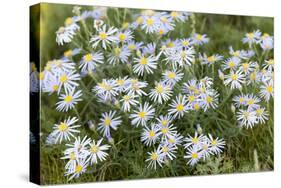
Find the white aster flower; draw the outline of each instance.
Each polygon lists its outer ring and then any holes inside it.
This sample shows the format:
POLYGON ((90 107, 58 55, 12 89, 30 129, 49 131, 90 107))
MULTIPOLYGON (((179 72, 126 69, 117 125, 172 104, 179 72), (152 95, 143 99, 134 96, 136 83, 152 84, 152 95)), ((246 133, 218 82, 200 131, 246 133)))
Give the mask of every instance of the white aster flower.
POLYGON ((188 101, 187 101, 185 96, 180 95, 176 97, 176 100, 173 100, 171 104, 169 106, 172 108, 168 110, 169 114, 173 116, 175 118, 179 118, 183 116, 185 112, 189 109, 188 105, 188 101))
POLYGON ((163 156, 161 151, 159 147, 157 148, 159 149, 152 151, 154 152, 148 152, 149 158, 145 160, 147 161, 145 162, 148 162, 148 168, 154 168, 156 171, 157 163, 161 168, 164 161, 163 160, 163 156))
POLYGON ((248 110, 246 110, 240 109, 237 114, 237 120, 239 121, 239 125, 243 127, 250 128, 251 128, 257 124, 257 120, 256 111, 248 110))
POLYGON ((119 30, 111 26, 107 31, 106 29, 106 25, 103 25, 103 27, 99 29, 98 33, 99 34, 94 36, 90 39, 90 43, 94 43, 92 45, 93 48, 96 48, 100 42, 102 43, 102 47, 106 50, 107 46, 108 45, 112 43, 116 43, 117 42, 117 38, 113 35, 119 30))
POLYGON ((154 145, 159 138, 160 132, 159 133, 159 128, 154 124, 152 124, 151 128, 148 128, 146 125, 143 129, 143 131, 141 135, 141 141, 144 142, 145 145, 148 146, 154 145))
POLYGON ((99 63, 100 64, 104 63, 104 58, 102 53, 98 52, 92 52, 94 53, 89 53, 83 56, 81 61, 80 62, 79 68, 80 68, 82 72, 91 72, 95 70, 99 63))
POLYGON ((169 100, 171 95, 172 95, 172 90, 170 86, 160 82, 161 83, 156 83, 156 84, 155 88, 151 89, 151 93, 150 91, 149 96, 150 97, 152 101, 156 102, 156 101, 161 104, 164 102, 168 101, 169 100))
POLYGON ((157 68, 156 58, 152 56, 147 57, 143 56, 138 57, 140 58, 134 58, 134 62, 136 63, 133 67, 133 71, 140 76, 143 76, 144 73, 151 74, 153 73, 153 70, 157 68))
POLYGON ((121 107, 124 112, 130 112, 131 108, 131 106, 135 106, 140 102, 134 99, 138 96, 131 94, 127 94, 121 97, 123 98, 119 101, 122 103, 122 107, 121 107))
POLYGON ((261 32, 258 30, 248 33, 246 33, 244 38, 242 40, 243 43, 249 43, 247 44, 252 45, 254 43, 258 43, 261 37, 261 32))
POLYGON ((149 103, 145 102, 146 103, 142 106, 141 104, 138 109, 139 110, 134 110, 133 114, 132 114, 129 116, 132 120, 132 124, 137 126, 142 125, 140 126, 145 126, 147 122, 148 121, 153 118, 155 111, 155 109, 150 106, 149 103))
POLYGON ((272 96, 273 99, 274 95, 274 90, 273 81, 271 81, 263 83, 260 87, 260 96, 264 98, 267 101, 269 101, 272 96))
POLYGON ((76 34, 75 31, 68 27, 60 27, 56 32, 56 41, 59 45, 63 45, 65 43, 70 43, 72 40, 75 34, 76 34))
POLYGON ((214 139, 210 133, 209 135, 209 139, 208 137, 210 144, 210 151, 215 154, 217 155, 217 154, 221 153, 223 148, 224 148, 225 144, 225 143, 224 139, 221 138, 220 140, 218 137, 214 139))
POLYGON ((101 139, 97 141, 97 144, 95 140, 93 140, 89 145, 89 153, 87 161, 89 161, 91 165, 92 164, 97 164, 98 162, 98 160, 102 162, 102 161, 106 160, 106 158, 108 155, 108 153, 104 152, 110 148, 110 146, 105 144, 106 145, 101 145, 103 139, 101 139))
POLYGON ((67 91, 66 89, 65 94, 61 94, 59 97, 60 101, 56 103, 57 107, 55 108, 59 111, 61 111, 65 112, 75 107, 73 106, 75 105, 80 101, 81 101, 80 97, 82 96, 82 91, 80 90, 79 89, 76 93, 74 88, 69 91, 67 91))
POLYGON ((59 142, 60 143, 64 140, 70 140, 70 136, 73 137, 74 137, 74 134, 72 133, 79 133, 80 131, 76 129, 82 125, 75 125, 75 123, 79 120, 75 117, 71 118, 70 116, 67 120, 65 120, 59 124, 55 124, 53 129, 55 130, 51 133, 56 137, 55 143, 59 142))
POLYGON ((172 87, 183 78, 184 74, 179 71, 178 72, 175 68, 174 70, 167 70, 162 74, 163 76, 162 78, 163 82, 171 86, 172 87))
POLYGON ((224 84, 226 85, 230 85, 230 88, 233 89, 240 89, 242 88, 242 84, 246 83, 245 82, 245 78, 243 73, 239 70, 235 72, 232 70, 231 70, 229 75, 225 75, 225 77, 224 84))
POLYGON ((202 158, 202 154, 199 150, 198 147, 191 147, 187 149, 186 154, 184 157, 186 159, 188 159, 187 165, 188 164, 192 166, 193 166, 202 158))
POLYGON ((81 176, 81 174, 85 173, 87 169, 88 165, 88 164, 85 159, 80 159, 82 160, 78 160, 73 169, 68 170, 65 174, 65 176, 70 176, 68 180, 70 181, 71 180, 74 178, 77 178, 81 176))
POLYGON ((74 71, 65 72, 61 72, 59 75, 59 86, 58 90, 59 94, 62 88, 63 86, 65 90, 72 90, 73 87, 77 87, 79 84, 76 82, 79 81, 81 79, 80 75, 77 73, 75 73, 75 69, 74 71))
POLYGON ((209 42, 209 37, 208 39, 206 34, 203 34, 203 35, 196 33, 195 33, 191 35, 192 43, 195 45, 202 45, 209 42))
POLYGON ((126 89, 124 90, 130 94, 142 96, 143 95, 147 95, 146 92, 143 91, 143 89, 147 87, 148 83, 144 81, 140 81, 137 79, 130 79, 129 83, 130 83, 126 89))
POLYGON ((101 122, 98 125, 100 126, 96 129, 99 130, 103 133, 104 136, 109 137, 111 136, 110 132, 110 128, 114 129, 112 130, 117 130, 117 128, 121 123, 122 122, 120 117, 114 117, 116 113, 116 111, 109 111, 111 112, 106 112, 102 114, 101 122))

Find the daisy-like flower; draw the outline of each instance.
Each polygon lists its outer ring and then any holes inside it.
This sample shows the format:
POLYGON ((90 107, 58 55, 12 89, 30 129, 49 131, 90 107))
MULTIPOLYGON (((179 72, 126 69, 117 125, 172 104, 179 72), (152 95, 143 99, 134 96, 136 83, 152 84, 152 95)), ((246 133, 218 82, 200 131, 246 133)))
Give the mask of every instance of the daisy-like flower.
POLYGON ((176 158, 176 154, 175 156, 177 148, 176 145, 170 144, 167 142, 165 141, 161 143, 160 144, 159 146, 162 153, 162 156, 165 161, 165 159, 174 160, 172 159, 176 158))
POLYGON ((181 44, 182 48, 190 48, 190 47, 192 44, 192 40, 189 38, 183 38, 185 39, 180 39, 181 44))
POLYGON ((153 41, 152 43, 148 43, 147 45, 142 47, 142 51, 144 55, 144 56, 155 55, 156 47, 156 45, 153 41))
POLYGON ((157 148, 159 149, 152 151, 154 152, 148 152, 149 158, 145 160, 147 161, 145 162, 148 162, 148 168, 154 168, 156 171, 157 163, 161 168, 164 161, 163 160, 163 155, 160 149, 160 147, 157 148))
POLYGON ((185 156, 183 157, 186 159, 188 159, 187 165, 188 164, 192 166, 194 166, 202 157, 202 153, 197 149, 199 148, 195 146, 193 147, 188 148, 188 149, 185 156))
POLYGON ((118 77, 120 78, 116 79, 116 84, 118 87, 119 92, 123 92, 125 91, 128 86, 129 88, 130 80, 129 81, 128 76, 124 76, 126 77, 121 78, 123 77, 118 77))
POLYGON ((125 31, 119 32, 118 32, 116 36, 117 40, 122 43, 127 42, 133 39, 132 31, 128 30, 125 31))
POLYGON ((87 163, 85 159, 80 159, 82 160, 78 160, 73 169, 68 170, 65 175, 66 176, 70 176, 68 180, 70 181, 71 180, 74 178, 77 178, 81 176, 81 174, 85 173, 87 169, 88 165, 88 161, 87 163))
POLYGON ((42 87, 42 91, 51 94, 55 92, 59 93, 59 83, 60 85, 59 76, 56 74, 51 74, 53 75, 48 77, 50 78, 47 79, 42 87))
POLYGON ((202 144, 206 137, 202 134, 199 134, 199 136, 197 130, 194 135, 195 136, 192 136, 188 135, 188 137, 184 139, 185 143, 184 146, 185 148, 189 148, 190 146, 195 147, 201 147, 202 144))
POLYGON ((133 94, 127 94, 121 97, 123 98, 119 101, 122 103, 122 107, 121 107, 124 112, 129 112, 131 110, 131 106, 135 106, 140 102, 134 99, 137 97, 137 96, 133 94))
POLYGON ((257 107, 259 108, 255 109, 258 123, 262 123, 264 124, 267 119, 268 121, 268 117, 269 115, 267 111, 266 111, 264 107, 257 107))
POLYGON ((256 96, 254 94, 250 94, 246 96, 246 104, 249 108, 253 109, 251 108, 255 108, 259 107, 259 104, 258 104, 260 101, 260 99, 256 96))
POLYGON ((74 31, 77 30, 81 29, 80 28, 78 24, 76 23, 79 21, 79 17, 75 16, 71 17, 66 18, 65 22, 64 23, 65 27, 66 27, 74 31))
POLYGON ((262 39, 260 43, 261 48, 266 51, 266 50, 270 50, 274 48, 274 44, 273 39, 272 37, 265 37, 263 38, 262 36, 262 39))
POLYGON ((53 73, 61 74, 63 72, 70 72, 75 69, 75 63, 68 59, 56 59, 54 60, 49 62, 50 64, 47 63, 46 67, 43 69, 47 71, 50 71, 50 69, 48 70, 49 66, 48 68, 49 64, 51 68, 51 71, 53 73))
POLYGON ((163 140, 167 140, 169 137, 173 136, 176 132, 175 127, 173 127, 173 124, 164 125, 162 124, 157 124, 158 129, 159 127, 160 135, 161 135, 163 140))
POLYGON ((142 96, 143 95, 147 95, 146 92, 143 91, 143 88, 146 88, 148 84, 148 83, 144 81, 140 81, 137 79, 130 79, 129 83, 130 83, 126 89, 125 90, 130 96, 130 94, 142 96))
POLYGON ((92 45, 93 48, 96 48, 100 42, 102 43, 102 47, 106 50, 107 46, 108 45, 112 43, 116 43, 117 42, 117 38, 113 35, 119 30, 117 28, 111 27, 107 30, 106 29, 106 25, 103 25, 102 28, 99 29, 98 33, 99 34, 94 36, 90 39, 90 43, 94 43, 92 45))
POLYGON ((63 45, 65 43, 70 43, 72 40, 75 34, 76 34, 75 31, 68 27, 60 27, 56 32, 56 41, 59 45, 63 45))
POLYGON ((191 64, 194 60, 194 56, 195 52, 193 48, 194 47, 190 47, 190 48, 184 50, 175 48, 167 49, 165 53, 167 62, 171 62, 173 66, 173 68, 188 66, 192 65, 191 64))
POLYGON ((176 11, 172 11, 169 16, 175 21, 179 22, 183 22, 188 19, 189 13, 185 12, 176 11))
POLYGON ((166 126, 170 125, 172 121, 172 117, 169 115, 164 115, 166 116, 160 115, 158 119, 157 117, 157 124, 161 126, 166 126))
POLYGON ((152 124, 151 128, 149 128, 146 126, 145 126, 141 135, 141 141, 144 142, 145 145, 148 146, 154 145, 159 138, 160 133, 159 130, 158 126, 157 126, 154 124, 152 124))
POLYGON ((237 57, 232 57, 230 58, 225 61, 224 62, 223 67, 222 65, 223 69, 224 70, 228 70, 226 69, 234 70, 238 67, 241 61, 241 59, 237 57))
POLYGON ((65 145, 68 147, 64 152, 64 155, 67 156, 73 157, 73 155, 74 153, 77 158, 73 159, 76 160, 82 158, 80 159, 85 159, 88 155, 88 145, 90 144, 91 140, 91 139, 86 136, 81 140, 80 136, 78 136, 77 138, 76 136, 74 143, 68 144, 65 145))
POLYGON ((181 144, 183 140, 183 136, 180 135, 180 134, 175 131, 173 134, 174 135, 167 135, 166 141, 170 144, 173 145, 177 145, 175 146, 180 145, 181 145, 181 144))
POLYGON ((256 69, 257 65, 257 62, 253 62, 249 61, 251 62, 245 62, 241 63, 241 66, 239 68, 241 71, 247 75, 249 74, 256 69))
POLYGON ((157 67, 156 58, 152 56, 147 57, 143 56, 138 57, 140 58, 134 58, 134 62, 136 63, 133 67, 133 71, 140 76, 144 76, 143 75, 145 71, 147 74, 152 74, 154 69, 158 68, 157 67))
POLYGON ((110 146, 105 144, 106 145, 101 145, 103 139, 101 139, 97 141, 97 144, 95 140, 93 140, 89 145, 89 153, 88 157, 87 162, 90 162, 90 164, 97 164, 98 162, 98 160, 102 162, 102 161, 106 160, 106 158, 108 155, 108 153, 104 152, 110 148, 110 146))
POLYGON ((247 128, 251 128, 257 124, 257 120, 256 111, 246 110, 240 109, 237 114, 237 120, 239 121, 239 125, 242 126, 246 127, 247 128))
POLYGON ((268 59, 270 60, 265 60, 264 67, 264 69, 267 69, 269 71, 273 71, 274 67, 274 60, 272 59, 268 59))
POLYGON ((159 18, 155 16, 144 16, 143 18, 143 22, 141 26, 142 29, 145 30, 146 33, 152 33, 156 32, 159 26, 160 22, 159 18))
POLYGON ((260 96, 264 98, 267 101, 269 101, 272 96, 273 99, 274 95, 274 90, 273 81, 271 81, 263 83, 260 87, 260 96))
POLYGON ((124 47, 120 47, 122 48, 117 47, 111 50, 113 51, 109 54, 108 59, 109 64, 113 64, 114 65, 118 63, 119 63, 119 61, 123 63, 128 63, 128 59, 131 54, 131 52, 126 46, 124 47))
POLYGON ((225 144, 225 143, 224 139, 221 138, 220 140, 218 137, 214 139, 210 133, 209 135, 209 139, 208 137, 210 144, 210 151, 215 154, 217 155, 217 154, 221 153, 223 148, 224 148, 225 144))
POLYGON ((254 43, 258 43, 261 37, 261 32, 258 30, 248 33, 246 33, 244 38, 242 40, 243 43, 249 43, 247 44, 252 45, 254 43))
POLYGON ((184 74, 179 71, 178 72, 175 68, 174 70, 167 70, 162 74, 163 76, 162 78, 163 82, 171 86, 172 87, 183 78, 184 74))
POLYGON ((103 79, 101 83, 99 83, 94 87, 92 91, 95 92, 99 95, 104 95, 104 99, 106 100, 110 99, 115 96, 118 95, 118 86, 116 82, 116 80, 112 79, 106 80, 108 79, 103 79))
POLYGON ((136 42, 132 40, 130 40, 129 42, 128 40, 126 47, 127 45, 127 48, 131 51, 137 51, 142 47, 143 43, 144 42, 136 42))
POLYGON ((103 133, 104 136, 109 137, 111 136, 110 132, 110 128, 114 129, 112 130, 117 130, 117 128, 121 123, 122 122, 120 117, 114 117, 116 113, 116 111, 111 111, 108 113, 106 112, 102 114, 101 122, 98 125, 100 126, 96 129, 99 130, 103 133))
POLYGON ((209 42, 209 37, 208 39, 206 34, 203 34, 203 35, 196 33, 195 33, 191 35, 192 43, 195 45, 202 45, 209 42))
POLYGON ((185 96, 179 95, 176 98, 176 100, 173 100, 171 104, 169 106, 172 108, 168 110, 169 114, 173 116, 175 118, 181 118, 184 114, 189 109, 188 105, 188 101, 187 101, 185 96))
POLYGON ((51 133, 56 137, 55 143, 59 142, 60 143, 64 140, 70 140, 70 136, 73 137, 74 137, 74 134, 72 133, 79 133, 80 131, 75 129, 77 129, 82 125, 75 125, 78 120, 76 117, 71 118, 70 116, 67 120, 65 120, 59 124, 55 124, 53 129, 55 130, 51 133))
POLYGON ((82 72, 90 72, 94 71, 98 64, 102 64, 104 60, 103 54, 99 52, 92 52, 94 53, 89 53, 83 56, 81 61, 80 62, 79 68, 80 68, 82 72))
POLYGON ((224 85, 225 83, 225 85, 229 85, 230 83, 230 88, 233 89, 240 89, 242 88, 242 84, 246 83, 245 82, 245 78, 243 73, 239 70, 235 72, 232 70, 231 70, 229 75, 225 75, 224 85))
POLYGON ((217 107, 218 103, 218 93, 214 90, 207 90, 209 91, 201 95, 202 101, 202 106, 204 109, 205 112, 208 108, 212 107, 214 109, 217 107))
POLYGON ((243 94, 236 96, 233 98, 234 103, 236 107, 245 106, 247 103, 247 96, 243 94))
POLYGON ((163 103, 161 102, 165 102, 169 100, 171 95, 172 95, 172 90, 170 86, 160 82, 161 83, 156 83, 156 84, 155 88, 151 89, 151 93, 150 91, 149 96, 155 103, 156 101, 161 104, 163 103))
POLYGON ((76 92, 75 93, 75 88, 72 89, 68 91, 67 89, 65 92, 65 94, 61 94, 59 97, 60 101, 56 103, 57 107, 55 108, 59 111, 66 112, 71 109, 75 107, 73 106, 76 105, 79 101, 83 100, 80 97, 82 96, 82 92, 83 91, 79 90, 76 92))
POLYGON ((204 53, 203 55, 199 54, 199 59, 202 65, 207 65, 209 66, 213 64, 218 61, 221 61, 223 58, 223 56, 216 54, 209 56, 208 56, 204 53))
POLYGON ((140 105, 138 110, 134 110, 134 113, 129 116, 132 120, 131 122, 133 125, 140 126, 138 125, 145 126, 146 124, 146 122, 153 118, 155 111, 155 109, 150 106, 149 103, 145 102, 144 106, 140 105))
POLYGON ((81 78, 79 74, 74 71, 71 71, 67 72, 61 72, 59 76, 59 86, 58 91, 59 93, 61 89, 63 86, 65 90, 72 90, 72 88, 77 87, 79 84, 75 81, 79 81, 81 78))

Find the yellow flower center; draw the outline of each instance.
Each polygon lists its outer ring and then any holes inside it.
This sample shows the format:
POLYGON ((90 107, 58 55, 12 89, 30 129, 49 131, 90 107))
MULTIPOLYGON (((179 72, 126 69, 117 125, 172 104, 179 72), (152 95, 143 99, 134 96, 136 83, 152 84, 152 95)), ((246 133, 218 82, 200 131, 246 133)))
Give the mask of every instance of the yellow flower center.
POLYGON ((64 56, 67 57, 71 57, 72 55, 72 50, 68 50, 64 52, 64 56))
POLYGON ((66 98, 64 100, 66 103, 70 103, 72 100, 72 96, 68 95, 64 97, 66 98))
POLYGON ((125 95, 124 97, 123 95, 123 99, 126 101, 129 101, 130 100, 130 96, 129 95, 125 95))
POLYGON ((91 62, 93 59, 93 57, 91 53, 87 54, 84 56, 85 63, 86 62, 91 62))
POLYGON ((268 93, 272 93, 273 91, 273 87, 274 86, 270 85, 266 87, 266 89, 268 93))
POLYGON ((232 80, 237 80, 238 79, 238 75, 236 74, 232 74, 231 77, 232 80))
POLYGON ((76 156, 74 152, 71 152, 69 156, 70 160, 76 160, 76 156))
POLYGON ((174 79, 176 76, 177 75, 173 72, 168 72, 167 76, 168 76, 169 79, 174 79))
POLYGON ((44 78, 44 74, 45 73, 41 72, 39 74, 39 80, 43 80, 44 78))
POLYGON ((207 96, 206 99, 207 103, 212 103, 213 102, 213 98, 209 96, 207 96))
POLYGON ((183 111, 184 110, 184 106, 182 104, 178 104, 176 107, 177 111, 183 111))
POLYGON ((54 91, 58 91, 59 86, 57 85, 53 85, 52 87, 54 91))
POLYGON ((138 24, 144 23, 143 22, 143 18, 142 17, 138 17, 136 21, 138 24))
POLYGON ((193 158, 191 159, 197 159, 198 157, 198 153, 192 153, 191 157, 193 158))
POLYGON ((162 85, 158 84, 155 89, 157 92, 158 93, 163 93, 164 91, 164 89, 162 85))
POLYGON ((141 118, 145 118, 146 114, 146 112, 142 111, 138 113, 138 116, 141 118))
POLYGON ((252 33, 247 33, 247 37, 251 39, 255 38, 254 37, 254 33, 250 32, 252 33))
POLYGON ((125 41, 127 37, 124 33, 120 33, 119 35, 119 39, 122 43, 123 42, 125 41))
POLYGON ((240 55, 239 51, 235 51, 233 54, 233 56, 237 57, 241 56, 240 55))
POLYGON ((171 17, 174 19, 178 17, 178 13, 174 11, 170 13, 171 17))
POLYGON ((114 52, 116 56, 119 56, 121 52, 121 49, 117 47, 118 48, 114 48, 114 52))
POLYGON ((80 173, 82 171, 83 167, 81 165, 77 165, 75 168, 75 172, 78 173, 80 173))
POLYGON ((197 40, 201 41, 203 38, 203 36, 199 34, 197 34, 196 37, 197 40))
POLYGON ((154 20, 152 18, 148 18, 147 21, 146 21, 148 26, 152 26, 154 24, 154 20))
POLYGON ((273 59, 269 59, 271 60, 267 60, 269 61, 267 62, 269 65, 273 65, 274 64, 274 60, 273 59))
POLYGON ((193 102, 195 100, 195 96, 193 95, 192 95, 188 96, 188 98, 189 102, 193 102))
POLYGON ((253 105, 255 101, 253 99, 249 99, 247 103, 249 105, 253 105))
POLYGON ((109 126, 111 123, 111 119, 109 118, 105 118, 104 124, 106 125, 104 126, 109 126))
POLYGON ((193 144, 197 144, 199 141, 199 139, 197 137, 193 137, 195 138, 192 138, 192 142, 193 144))
POLYGON ((163 35, 164 34, 164 30, 163 29, 159 29, 158 33, 160 34, 158 35, 163 35))
POLYGON ((99 151, 99 147, 97 145, 93 145, 92 147, 91 145, 90 151, 95 154, 99 151))
POLYGON ((244 102, 245 99, 242 97, 240 99, 239 97, 239 102, 242 102, 240 103, 244 102))
POLYGON ((163 152, 166 153, 170 150, 169 149, 167 146, 164 146, 162 149, 163 152))
POLYGON ((256 110, 257 115, 261 115, 263 113, 263 109, 260 108, 256 110))
POLYGON ((132 44, 128 45, 128 48, 131 50, 135 50, 136 49, 136 45, 132 44))
POLYGON ((200 108, 200 107, 199 103, 195 103, 194 105, 194 109, 198 111, 200 108))
POLYGON ((250 78, 251 80, 255 80, 256 78, 256 72, 254 72, 250 74, 250 78))
POLYGON ((60 126, 59 124, 58 128, 60 132, 64 132, 67 131, 68 127, 68 125, 67 124, 62 122, 61 124, 60 122, 60 126))
POLYGON ((187 54, 183 51, 181 51, 180 56, 183 58, 185 58, 187 54))
POLYGON ((124 79, 118 79, 117 82, 118 85, 120 86, 124 85, 125 81, 124 79))
POLYGON ((99 34, 99 38, 103 40, 106 39, 107 39, 107 34, 104 32, 100 32, 99 34))
POLYGON ((60 82, 64 83, 67 82, 68 79, 67 74, 66 76, 65 74, 60 77, 60 82))
POLYGON ((208 148, 208 145, 206 144, 205 144, 201 147, 205 150, 209 149, 208 148))
POLYGON ((169 129, 168 131, 168 128, 163 128, 162 127, 161 132, 164 134, 168 133, 169 129))
POLYGON ((232 68, 236 65, 235 64, 234 61, 230 61, 229 63, 229 67, 232 68))
POLYGON ((73 19, 70 17, 69 17, 65 20, 64 24, 65 22, 65 26, 69 26, 69 25, 73 24, 73 19))
POLYGON ((182 45, 184 46, 188 46, 190 44, 189 41, 182 41, 182 45))
POLYGON ((154 152, 151 154, 151 158, 154 162, 155 161, 158 159, 158 154, 154 152))
POLYGON ((215 57, 213 55, 207 58, 208 62, 212 62, 211 63, 215 61, 215 57))
POLYGON ((212 140, 211 142, 212 146, 216 146, 217 145, 217 141, 216 140, 212 140))
POLYGON ((142 65, 146 65, 147 63, 147 58, 143 57, 140 59, 140 64, 142 65))
POLYGON ((149 133, 149 137, 152 138, 155 136, 155 132, 154 131, 150 131, 149 133))
POLYGON ((162 125, 166 126, 168 123, 168 121, 166 120, 162 120, 161 123, 162 125))
POLYGON ((167 141, 171 144, 175 143, 175 139, 174 139, 171 138, 167 141))
POLYGON ((64 27, 60 27, 58 30, 58 33, 64 33, 65 29, 64 27))
POLYGON ((244 70, 247 70, 249 68, 249 64, 247 63, 243 63, 242 66, 244 70))
POLYGON ((173 48, 174 47, 174 43, 172 42, 170 42, 166 45, 170 48, 173 48))

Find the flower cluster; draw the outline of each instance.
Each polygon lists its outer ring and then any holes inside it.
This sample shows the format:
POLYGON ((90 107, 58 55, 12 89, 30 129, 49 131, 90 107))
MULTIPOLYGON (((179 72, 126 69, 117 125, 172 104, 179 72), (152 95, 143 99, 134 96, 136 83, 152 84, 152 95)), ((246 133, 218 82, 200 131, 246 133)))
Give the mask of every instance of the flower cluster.
POLYGON ((46 139, 46 145, 66 143, 63 159, 69 160, 65 166, 65 174, 70 179, 77 178, 88 170, 93 165, 105 160, 111 152, 109 145, 102 145, 103 138, 110 142, 120 130, 131 128, 135 129, 138 134, 147 154, 146 162, 147 167, 155 169, 163 166, 176 159, 178 150, 183 150, 185 154, 184 158, 179 160, 184 160, 191 166, 222 153, 226 144, 225 140, 210 133, 204 134, 197 130, 194 136, 187 135, 196 122, 182 124, 194 114, 203 114, 207 116, 213 116, 215 111, 225 102, 224 91, 231 92, 241 92, 232 98, 230 92, 230 103, 234 103, 237 119, 239 126, 251 128, 258 124, 263 124, 268 120, 270 113, 262 99, 267 103, 273 98, 274 60, 270 56, 273 45, 273 37, 266 33, 262 35, 260 31, 249 33, 242 39, 243 43, 248 44, 248 50, 235 50, 229 46, 229 58, 216 53, 202 52, 203 46, 211 41, 207 35, 194 32, 173 38, 169 34, 175 31, 177 24, 182 23, 187 24, 190 13, 182 12, 171 12, 147 10, 132 13, 132 21, 114 25, 107 20, 107 8, 97 8, 91 11, 81 12, 79 7, 74 7, 75 16, 67 18, 64 25, 58 29, 56 41, 60 45, 73 42, 76 48, 67 51, 58 59, 48 61, 39 74, 32 63, 31 70, 31 86, 33 93, 39 90, 44 93, 57 96, 56 110, 69 118, 53 126, 53 130, 46 139), (85 134, 92 129, 96 137, 103 137, 96 141, 85 134), (88 106, 95 110, 94 117, 90 113, 86 116, 88 106), (90 129, 80 125, 87 121, 90 129), (79 102, 83 108, 83 112, 77 107, 79 102), (156 39, 149 40, 150 35, 156 39), (217 79, 217 72, 221 80, 217 79), (41 81, 39 86, 37 77, 41 81), (73 118, 72 112, 76 114, 73 118))

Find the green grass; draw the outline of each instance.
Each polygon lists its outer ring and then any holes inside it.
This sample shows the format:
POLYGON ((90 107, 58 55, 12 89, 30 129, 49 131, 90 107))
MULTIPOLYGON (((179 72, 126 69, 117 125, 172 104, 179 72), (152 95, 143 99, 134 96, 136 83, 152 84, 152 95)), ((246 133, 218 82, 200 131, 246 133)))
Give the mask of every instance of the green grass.
MULTIPOLYGON (((55 184, 134 179, 168 177, 197 175, 264 171, 273 170, 274 165, 273 160, 273 99, 268 105, 270 109, 270 118, 266 124, 257 126, 252 129, 238 128, 235 115, 230 109, 231 97, 240 92, 238 91, 232 92, 223 85, 217 74, 213 74, 211 70, 196 64, 196 72, 192 76, 188 71, 185 75, 185 80, 195 76, 200 79, 203 75, 215 76, 215 88, 220 93, 218 109, 209 110, 205 113, 201 112, 190 112, 181 119, 174 122, 178 130, 182 135, 193 134, 196 123, 200 123, 204 133, 211 133, 216 136, 225 138, 226 147, 220 157, 212 157, 204 162, 200 162, 194 167, 187 166, 184 157, 184 150, 181 146, 177 153, 177 158, 169 164, 155 170, 146 168, 145 160, 151 148, 145 147, 140 141, 141 128, 132 128, 127 114, 121 113, 123 122, 117 131, 113 131, 114 144, 109 151, 109 156, 106 162, 97 164, 79 178, 68 182, 64 174, 65 161, 61 160, 64 145, 46 146, 45 141, 46 137, 52 130, 53 125, 67 117, 76 115, 73 110, 67 113, 59 113, 54 109, 58 97, 54 95, 42 94, 41 103, 41 131, 43 135, 41 139, 41 184, 55 184)), ((247 48, 240 43, 244 33, 257 29, 273 35, 273 18, 215 15, 195 13, 195 27, 191 26, 192 19, 177 26, 176 30, 168 36, 174 39, 178 36, 188 37, 193 29, 200 33, 206 33, 210 39, 210 43, 198 49, 209 54, 217 53, 227 56, 229 46, 232 45, 236 49, 247 48)), ((55 42, 55 32, 59 26, 63 24, 65 18, 72 15, 71 6, 63 5, 45 5, 42 14, 42 18, 44 31, 41 35, 42 46, 41 51, 42 66, 50 59, 59 58, 64 51, 75 46, 67 45, 59 48, 55 42)), ((97 132, 93 132, 85 124, 90 119, 97 123, 101 113, 119 107, 97 103, 90 89, 97 83, 88 76, 82 79, 84 85, 78 86, 84 91, 83 101, 76 106, 81 118, 79 123, 83 125, 80 136, 87 135, 96 140, 101 137, 97 132)), ((110 9, 108 14, 110 19, 105 21, 115 26, 121 26, 123 21, 131 21, 131 12, 137 10, 110 9)), ((119 65, 115 70, 108 66, 97 72, 98 78, 116 78, 129 72, 128 67, 119 65)), ((138 32, 136 40, 154 41, 154 36, 145 36, 138 32)), ((242 91, 257 93, 257 89, 244 87, 242 91)), ((152 84, 154 83, 153 77, 147 77, 147 81, 152 84)), ((155 104, 156 112, 165 110, 155 104)), ((82 43, 84 48, 89 49, 88 43, 82 43)), ((154 77, 159 77, 161 72, 157 72, 154 77)), ((266 102, 262 102, 262 106, 267 106, 266 102)), ((81 56, 77 56, 76 63, 81 56)), ((214 69, 217 70, 218 64, 214 69)))

